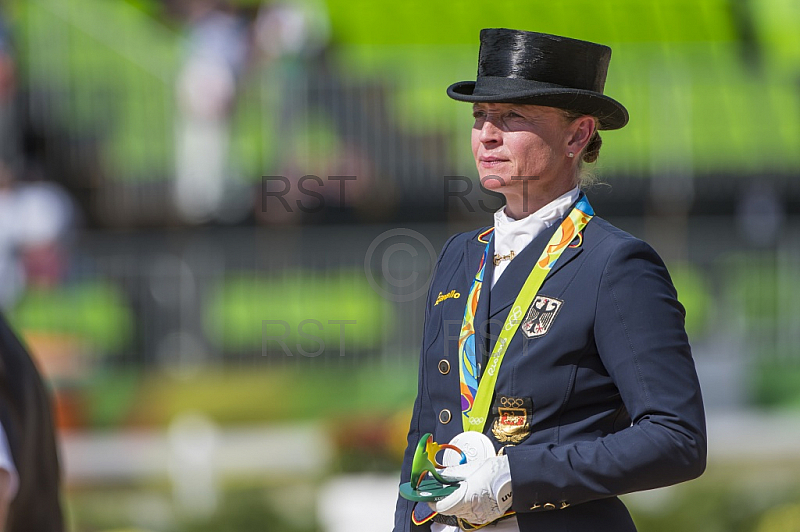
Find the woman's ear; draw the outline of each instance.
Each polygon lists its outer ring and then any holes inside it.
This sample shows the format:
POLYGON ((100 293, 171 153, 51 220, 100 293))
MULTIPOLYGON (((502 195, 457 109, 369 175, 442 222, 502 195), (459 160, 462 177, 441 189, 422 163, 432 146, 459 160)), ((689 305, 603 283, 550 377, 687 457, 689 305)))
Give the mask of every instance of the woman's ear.
POLYGON ((593 135, 596 129, 596 123, 593 117, 586 115, 575 120, 570 124, 569 129, 571 132, 567 146, 567 151, 572 152, 576 154, 580 153, 589 142, 593 135))

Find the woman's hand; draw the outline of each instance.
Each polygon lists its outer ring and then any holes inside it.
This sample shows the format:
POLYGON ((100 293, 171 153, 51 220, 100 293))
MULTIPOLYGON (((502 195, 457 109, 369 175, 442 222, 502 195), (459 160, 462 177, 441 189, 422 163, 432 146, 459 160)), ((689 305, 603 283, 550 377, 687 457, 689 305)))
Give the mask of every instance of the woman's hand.
POLYGON ((511 475, 507 456, 495 456, 484 460, 446 468, 441 473, 442 477, 448 480, 457 480, 462 482, 457 490, 440 501, 429 505, 440 514, 457 516, 474 524, 485 524, 502 517, 510 507, 512 502, 511 475))

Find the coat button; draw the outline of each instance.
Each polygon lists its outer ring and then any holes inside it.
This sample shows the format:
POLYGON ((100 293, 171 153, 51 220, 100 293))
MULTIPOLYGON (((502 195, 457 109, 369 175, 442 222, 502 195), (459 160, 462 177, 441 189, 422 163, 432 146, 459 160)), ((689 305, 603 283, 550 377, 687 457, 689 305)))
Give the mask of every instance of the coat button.
POLYGON ((450 422, 451 418, 451 414, 450 410, 446 409, 444 409, 440 411, 439 416, 439 420, 442 424, 446 424, 450 422))
POLYGON ((450 371, 450 363, 445 359, 441 359, 438 364, 438 368, 441 374, 443 375, 447 375, 450 371))
POLYGON ((556 508, 557 507, 553 504, 551 503, 547 503, 543 505, 543 509, 546 510, 552 510, 556 508))

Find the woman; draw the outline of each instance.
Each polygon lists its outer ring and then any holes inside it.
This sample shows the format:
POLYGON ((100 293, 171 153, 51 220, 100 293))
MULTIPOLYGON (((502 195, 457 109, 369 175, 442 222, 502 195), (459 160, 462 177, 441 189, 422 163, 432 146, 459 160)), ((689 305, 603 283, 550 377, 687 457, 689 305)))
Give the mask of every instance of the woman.
POLYGON ((418 388, 402 472, 403 482, 409 479, 412 454, 423 434, 432 432, 435 442, 456 442, 470 432, 482 433, 491 440, 490 455, 444 471, 444 477, 461 480, 459 489, 444 499, 430 504, 398 500, 395 531, 475 529, 487 523, 490 531, 551 532, 636 531, 630 515, 616 495, 682 482, 699 476, 705 468, 706 448, 705 425, 701 394, 684 327, 684 313, 664 264, 651 247, 596 216, 579 187, 580 163, 596 160, 601 144, 597 129, 621 129, 629 119, 624 106, 602 94, 611 50, 602 45, 545 34, 503 29, 482 30, 477 81, 456 83, 447 90, 450 98, 473 103, 472 148, 482 185, 505 196, 506 206, 494 215, 494 227, 451 237, 441 253, 428 297, 418 388))

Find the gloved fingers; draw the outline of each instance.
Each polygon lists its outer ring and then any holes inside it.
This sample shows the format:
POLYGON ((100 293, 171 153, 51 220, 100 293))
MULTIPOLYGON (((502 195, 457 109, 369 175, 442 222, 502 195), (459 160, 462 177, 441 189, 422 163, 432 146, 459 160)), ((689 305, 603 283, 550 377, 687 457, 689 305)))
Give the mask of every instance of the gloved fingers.
POLYGON ((444 498, 434 503, 429 503, 432 509, 437 512, 444 515, 457 515, 469 507, 464 500, 467 493, 467 486, 463 484, 452 493, 444 498))
POLYGON ((478 470, 483 463, 483 461, 471 462, 460 465, 448 467, 440 471, 439 474, 448 481, 460 481, 464 480, 478 470))
POLYGON ((466 520, 471 523, 479 525, 488 523, 502 516, 503 512, 500 511, 495 501, 491 497, 487 497, 485 493, 473 493, 466 496, 464 501, 449 511, 450 514, 455 515, 466 520))
POLYGON ((432 506, 434 510, 445 515, 455 515, 475 524, 482 524, 490 522, 502 516, 511 505, 512 499, 512 490, 510 473, 508 466, 507 457, 493 457, 486 460, 460 466, 454 466, 443 471, 441 475, 453 478, 465 478, 455 492, 432 506))
POLYGON ((504 512, 500 508, 494 497, 490 494, 484 492, 481 496, 477 497, 473 502, 472 507, 472 518, 471 522, 475 524, 483 524, 488 523, 502 516, 504 512))

